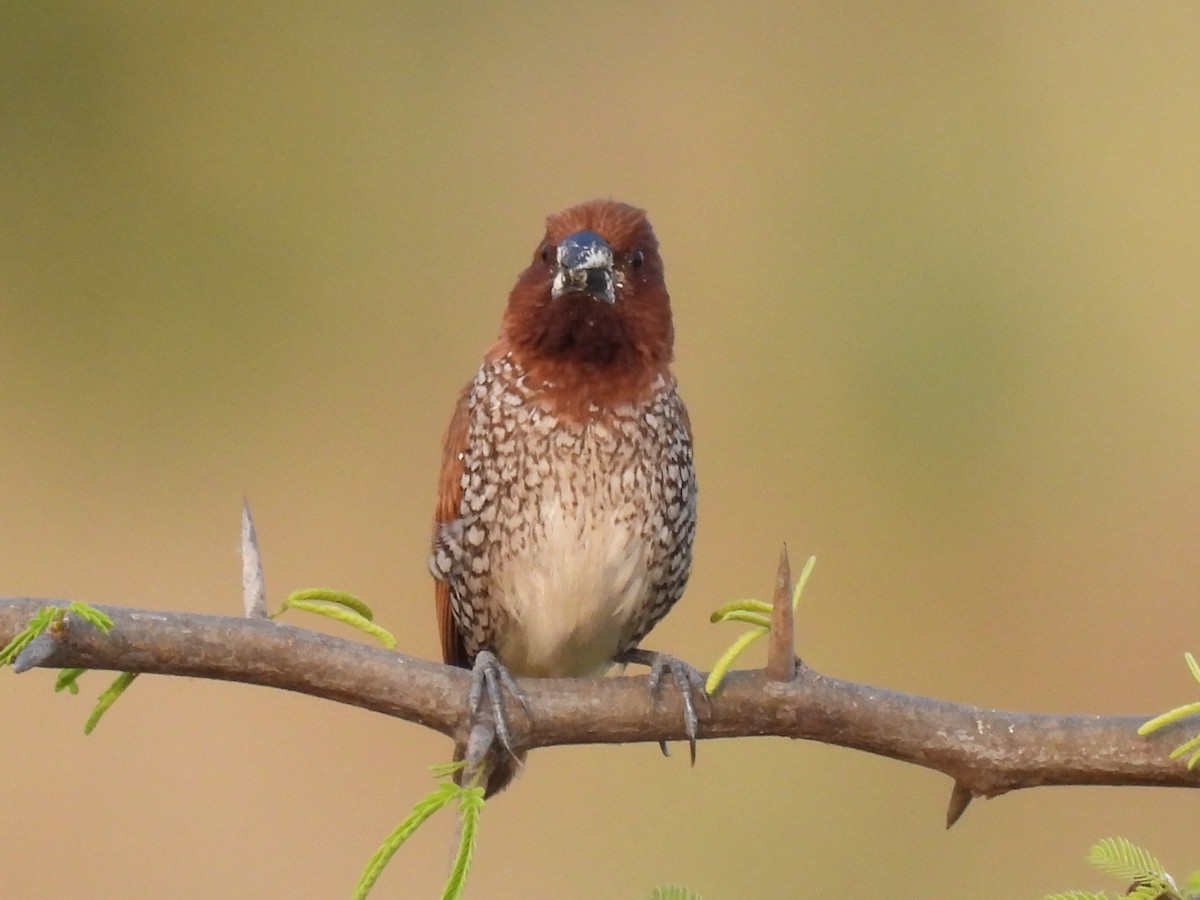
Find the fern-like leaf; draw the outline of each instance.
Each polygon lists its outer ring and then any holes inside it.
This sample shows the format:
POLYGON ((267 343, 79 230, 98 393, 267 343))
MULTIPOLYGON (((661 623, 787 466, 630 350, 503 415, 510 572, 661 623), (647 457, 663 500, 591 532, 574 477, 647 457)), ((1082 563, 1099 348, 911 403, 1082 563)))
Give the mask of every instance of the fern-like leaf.
POLYGON ((1185 886, 1189 894, 1194 895, 1200 894, 1200 870, 1192 872, 1188 877, 1185 886))
POLYGON ((458 846, 451 872, 444 890, 442 900, 459 900, 462 894, 470 867, 476 843, 479 820, 484 804, 484 788, 475 786, 461 788, 459 798, 459 811, 461 818, 461 827, 458 846))
POLYGON ((454 783, 447 783, 440 786, 416 804, 413 811, 385 840, 368 862, 352 895, 355 900, 362 900, 367 897, 376 882, 396 852, 429 817, 460 796, 460 789, 454 783))
POLYGON ((395 637, 389 632, 373 622, 373 611, 364 601, 345 592, 323 588, 314 588, 293 592, 270 618, 276 618, 289 609, 296 609, 333 619, 349 625, 373 637, 389 649, 394 649, 397 644, 395 637))
POLYGON ((678 885, 664 885, 655 888, 645 900, 701 900, 700 895, 688 889, 678 885))
POLYGON ((1151 879, 1150 881, 1137 886, 1124 896, 1123 900, 1183 900, 1172 883, 1158 879, 1151 879))
POLYGON ((1154 879, 1165 880, 1166 874, 1160 862, 1151 854, 1135 845, 1126 838, 1105 838, 1093 846, 1088 856, 1088 862, 1105 872, 1125 881, 1138 882, 1154 879))
POLYGON ((83 668, 67 668, 60 671, 56 679, 54 690, 58 692, 65 690, 72 694, 77 694, 79 689, 77 681, 87 670, 83 668))
POLYGON ((113 621, 107 614, 81 601, 71 601, 67 607, 67 611, 83 619, 103 632, 108 633, 113 627, 113 621))
POLYGON ((0 665, 7 665, 12 663, 25 647, 48 628, 56 615, 61 615, 61 607, 50 605, 42 607, 27 621, 26 626, 11 639, 9 643, 0 650, 0 665))
POLYGON ((138 673, 130 672, 121 672, 114 680, 98 697, 96 704, 84 725, 85 736, 91 734, 101 718, 136 678, 138 673))
MULTIPOLYGON (((713 612, 709 618, 712 623, 731 621, 752 625, 750 629, 738 637, 734 642, 716 661, 705 684, 705 692, 710 695, 715 693, 737 657, 753 642, 769 633, 771 624, 772 604, 751 599, 738 601, 726 605, 713 612)), ((804 588, 815 564, 816 558, 809 556, 794 587, 791 602, 793 610, 797 608, 804 588)))

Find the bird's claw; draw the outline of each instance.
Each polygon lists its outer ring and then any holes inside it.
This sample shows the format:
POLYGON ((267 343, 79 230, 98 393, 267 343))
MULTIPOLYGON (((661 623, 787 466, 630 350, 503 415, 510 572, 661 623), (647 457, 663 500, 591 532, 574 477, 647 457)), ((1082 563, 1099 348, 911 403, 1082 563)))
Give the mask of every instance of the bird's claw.
POLYGON ((516 680, 491 651, 483 650, 476 655, 472 670, 472 681, 468 697, 468 703, 473 715, 478 715, 482 708, 486 696, 494 726, 496 739, 505 750, 516 759, 517 755, 513 746, 512 735, 504 702, 502 687, 508 690, 524 710, 528 710, 524 694, 516 680))
MULTIPOLYGON (((695 700, 697 694, 707 705, 708 699, 703 676, 693 666, 670 654, 634 649, 621 654, 616 661, 626 663, 637 663, 650 666, 649 687, 652 695, 657 696, 664 675, 668 673, 679 691, 683 702, 685 734, 688 740, 691 764, 695 766, 697 737, 699 722, 695 700)), ((660 746, 665 756, 670 755, 665 741, 659 741, 660 746)))

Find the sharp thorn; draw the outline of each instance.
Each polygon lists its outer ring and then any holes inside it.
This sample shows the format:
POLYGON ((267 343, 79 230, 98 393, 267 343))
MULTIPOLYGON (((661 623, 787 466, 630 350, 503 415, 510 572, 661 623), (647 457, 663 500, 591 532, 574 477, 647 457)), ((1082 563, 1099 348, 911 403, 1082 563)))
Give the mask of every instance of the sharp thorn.
POLYGON ((773 681, 790 682, 795 676, 795 648, 794 615, 792 604, 794 588, 787 547, 784 543, 780 556, 774 591, 770 630, 768 639, 766 673, 773 681))
POLYGON ((264 573, 256 533, 247 499, 243 498, 241 534, 242 581, 244 613, 246 617, 257 618, 266 618, 268 614, 264 573))
POLYGON ((946 814, 946 829, 951 828, 961 817, 974 797, 972 791, 961 782, 956 781, 952 791, 946 814))
POLYGON ((52 635, 46 632, 36 635, 18 654, 13 661, 12 668, 15 674, 20 674, 33 668, 44 665, 51 657, 58 647, 59 643, 52 635))

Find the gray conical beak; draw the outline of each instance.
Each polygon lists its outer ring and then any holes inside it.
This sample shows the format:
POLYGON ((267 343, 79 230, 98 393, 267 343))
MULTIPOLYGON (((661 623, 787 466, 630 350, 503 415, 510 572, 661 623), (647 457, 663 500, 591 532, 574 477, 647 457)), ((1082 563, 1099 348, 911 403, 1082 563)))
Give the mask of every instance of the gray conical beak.
POLYGON ((610 305, 615 303, 614 260, 612 249, 602 236, 590 230, 581 230, 570 235, 562 240, 557 247, 557 265, 554 272, 551 296, 556 299, 568 294, 577 293, 587 294, 610 305))

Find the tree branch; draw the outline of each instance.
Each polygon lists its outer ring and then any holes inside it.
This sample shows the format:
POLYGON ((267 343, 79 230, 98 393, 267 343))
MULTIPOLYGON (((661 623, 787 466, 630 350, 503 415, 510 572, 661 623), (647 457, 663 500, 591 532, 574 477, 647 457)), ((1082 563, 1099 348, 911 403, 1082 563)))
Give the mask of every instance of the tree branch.
MULTIPOLYGON (((764 671, 731 673, 702 715, 700 739, 777 735, 844 746, 938 770, 956 781, 951 817, 960 814, 970 796, 992 796, 1028 786, 1070 784, 1199 787, 1200 774, 1167 757, 1187 732, 1178 725, 1144 738, 1135 733, 1147 716, 1058 716, 989 710, 838 680, 799 664, 793 681, 773 681, 764 671)), ((417 723, 463 741, 470 725, 466 701, 470 678, 468 671, 265 619, 161 612, 102 606, 115 625, 107 635, 70 613, 50 634, 56 646, 37 664, 48 667, 78 667, 210 678, 285 689, 349 704, 417 723)), ((523 680, 529 714, 513 703, 508 712, 518 749, 570 744, 637 742, 684 739, 682 707, 678 693, 668 686, 657 700, 649 696, 645 677, 523 680)), ((0 597, 0 645, 8 642, 47 599, 0 597)))

